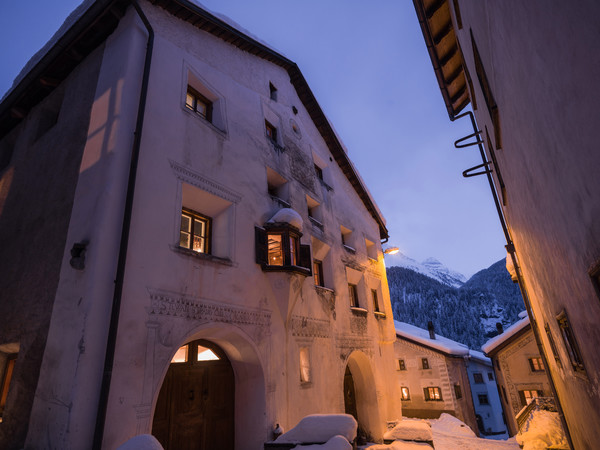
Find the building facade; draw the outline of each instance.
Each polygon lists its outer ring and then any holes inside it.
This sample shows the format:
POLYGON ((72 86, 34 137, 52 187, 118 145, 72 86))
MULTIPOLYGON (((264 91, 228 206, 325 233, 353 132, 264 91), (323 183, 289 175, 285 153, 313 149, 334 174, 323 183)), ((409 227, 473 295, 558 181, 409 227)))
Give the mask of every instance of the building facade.
POLYGON ((600 184, 596 131, 599 94, 595 84, 600 75, 600 57, 595 44, 600 37, 600 4, 588 0, 574 5, 561 2, 503 2, 468 0, 414 0, 414 5, 450 119, 472 120, 474 134, 456 141, 457 146, 481 151, 482 164, 465 171, 464 176, 484 175, 488 178, 507 242, 507 249, 524 297, 535 337, 543 349, 542 354, 564 418, 564 424, 572 446, 578 449, 593 449, 600 440, 600 330, 600 198, 597 194, 600 184), (469 103, 475 116, 462 112, 469 103))
POLYGON ((504 332, 488 341, 482 348, 492 361, 499 391, 501 392, 501 400, 509 433, 512 437, 519 432, 517 417, 521 411, 525 407, 535 398, 553 397, 548 377, 533 334, 529 320, 525 313, 521 313, 523 317, 504 332))
POLYGON ((443 413, 451 414, 467 424, 476 434, 478 430, 466 363, 469 357, 469 350, 466 346, 436 334, 433 329, 425 330, 406 323, 395 321, 396 333, 395 351, 397 382, 400 387, 403 415, 407 417, 426 418, 438 418, 443 413))
POLYGON ((0 427, 0 445, 4 448, 88 448, 114 448, 136 434, 153 433, 166 448, 182 448, 182 442, 201 441, 205 448, 261 448, 277 424, 288 430, 307 414, 348 412, 358 419, 360 434, 381 441, 386 422, 401 418, 400 388, 392 382, 395 337, 381 243, 388 236, 384 220, 295 63, 189 1, 129 2, 102 0, 84 3, 32 64, 1 103, 0 264, 9 277, 2 277, 0 309, 5 323, 0 332, 0 363, 9 374, 0 427))
POLYGON ((467 368, 477 423, 480 435, 485 436, 490 436, 505 435, 507 431, 497 384, 491 359, 482 354, 481 352, 470 350, 467 368))

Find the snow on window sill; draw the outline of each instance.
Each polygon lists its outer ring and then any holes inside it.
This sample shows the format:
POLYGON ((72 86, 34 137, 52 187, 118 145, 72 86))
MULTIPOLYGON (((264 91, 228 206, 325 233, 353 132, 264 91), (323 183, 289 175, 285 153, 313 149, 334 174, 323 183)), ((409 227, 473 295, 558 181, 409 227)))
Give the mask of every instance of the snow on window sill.
POLYGON ((374 311, 374 315, 379 319, 386 319, 386 314, 384 312, 378 311, 374 311))
POLYGON ((170 249, 178 253, 190 256, 204 261, 217 263, 230 266, 235 266, 234 262, 227 258, 218 257, 210 254, 197 252, 177 245, 170 245, 170 249))
POLYGON ((318 290, 328 292, 333 294, 336 292, 332 289, 324 286, 316 285, 315 284, 315 288, 318 290))
POLYGON ((351 306, 350 308, 352 312, 361 315, 365 315, 368 313, 367 309, 363 309, 365 308, 351 306))
POLYGON ((352 247, 345 244, 343 246, 345 250, 346 250, 352 253, 356 253, 356 250, 352 247))

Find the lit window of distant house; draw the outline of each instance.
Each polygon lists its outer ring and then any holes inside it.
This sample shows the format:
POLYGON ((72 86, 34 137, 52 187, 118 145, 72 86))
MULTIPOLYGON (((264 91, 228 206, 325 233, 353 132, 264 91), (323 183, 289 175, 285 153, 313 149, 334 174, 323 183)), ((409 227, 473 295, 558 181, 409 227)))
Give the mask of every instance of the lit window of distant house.
POLYGON ((349 282, 348 286, 350 303, 350 306, 358 308, 359 306, 358 295, 357 286, 354 284, 350 284, 349 282))
POLYGON ((190 86, 188 86, 186 96, 186 100, 185 107, 194 112, 206 120, 212 123, 212 102, 205 97, 190 86))
POLYGON ((542 391, 538 390, 522 390, 518 391, 522 406, 525 406, 532 402, 534 398, 542 397, 543 395, 542 391))
POLYGON ((484 382, 483 378, 482 373, 475 372, 474 374, 473 372, 473 377, 474 381, 476 384, 480 384, 484 383, 484 382))
POLYGON ((181 215, 180 236, 180 247, 190 249, 199 253, 210 253, 210 227, 211 219, 194 211, 184 208, 183 207, 181 215))
POLYGON ((478 400, 480 405, 489 405, 489 401, 488 396, 487 394, 478 394, 478 400))
POLYGON ((401 400, 405 401, 409 401, 410 399, 410 395, 409 388, 404 386, 402 386, 401 389, 401 400))
POLYGON ((460 385, 456 384, 454 386, 455 395, 456 399, 461 399, 462 397, 462 391, 460 385))
POLYGON ((0 423, 2 419, 8 395, 9 389, 13 374, 17 356, 17 354, 10 354, 6 356, 6 362, 4 368, 4 372, 2 375, 0 387, 0 423))
POLYGON ((492 372, 488 372, 488 379, 489 381, 493 381, 494 379, 493 374, 492 372))
POLYGON ((422 369, 430 369, 430 367, 429 362, 427 358, 422 358, 422 369))
POLYGON ((438 387, 426 387, 425 389, 424 387, 424 392, 425 400, 428 401, 443 401, 441 391, 442 390, 438 387))
POLYGON ((530 367, 533 372, 537 372, 544 371, 544 369, 541 357, 535 357, 533 358, 528 358, 529 363, 530 367))
POLYGON ((310 250, 310 245, 300 245, 301 233, 295 228, 289 225, 284 224, 274 225, 268 224, 263 228, 259 227, 255 227, 255 240, 256 262, 262 265, 264 271, 291 271, 301 273, 310 276, 312 273, 312 268, 310 250))
POLYGON ((577 372, 585 372, 585 368, 580 350, 569 322, 565 311, 562 311, 557 318, 558 323, 565 346, 571 362, 572 368, 577 372))
POLYGON ((319 286, 324 287, 323 272, 323 265, 322 261, 316 260, 317 259, 313 260, 313 272, 314 282, 316 286, 319 286))
POLYGON ((398 370, 403 371, 407 370, 406 369, 406 365, 404 360, 403 359, 399 359, 397 360, 398 364, 398 370))
POLYGON ((266 133, 268 138, 274 142, 277 142, 277 128, 265 119, 265 127, 266 133))

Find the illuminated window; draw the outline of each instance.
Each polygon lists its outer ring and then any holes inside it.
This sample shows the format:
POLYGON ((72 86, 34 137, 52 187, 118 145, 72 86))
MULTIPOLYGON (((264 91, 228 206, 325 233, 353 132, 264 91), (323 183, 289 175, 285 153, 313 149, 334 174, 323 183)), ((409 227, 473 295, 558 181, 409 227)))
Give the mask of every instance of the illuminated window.
POLYGON ((262 265, 264 271, 295 271, 309 276, 312 275, 312 267, 310 249, 310 245, 300 245, 300 239, 301 235, 294 227, 284 224, 274 226, 267 224, 265 228, 255 227, 255 238, 256 262, 262 265))
POLYGON ((220 358, 216 355, 212 349, 205 347, 201 345, 197 345, 197 361, 210 361, 219 360, 220 358))
POLYGON ((277 128, 265 119, 265 128, 266 134, 269 139, 274 142, 277 142, 277 128))
POLYGON ((461 399, 462 397, 462 391, 460 385, 456 384, 454 386, 454 390, 456 399, 461 399))
POLYGON ((476 384, 480 384, 484 383, 484 382, 483 378, 482 373, 475 372, 474 374, 473 372, 473 377, 474 381, 476 384))
POLYGON ((489 405, 489 401, 488 396, 487 394, 478 394, 478 400, 480 405, 489 405))
POLYGON ((9 389, 13 374, 17 356, 17 354, 10 354, 6 356, 6 360, 4 368, 4 372, 1 380, 0 389, 0 423, 2 419, 8 395, 9 389))
POLYGON ((424 387, 425 400, 428 401, 442 401, 441 389, 438 387, 426 387, 425 389, 424 387))
POLYGON ((405 401, 409 401, 410 399, 410 394, 409 389, 410 388, 402 386, 404 387, 401 387, 401 400, 405 401))
POLYGON ((172 364, 190 364, 194 365, 212 361, 216 361, 221 360, 224 356, 221 350, 207 341, 201 340, 197 340, 188 343, 180 347, 176 352, 171 361, 172 364))
POLYGON ((323 265, 322 261, 317 260, 313 260, 313 272, 314 282, 316 286, 319 286, 324 287, 323 272, 323 265))
POLYGON ((540 390, 522 390, 518 391, 522 406, 525 406, 532 402, 534 398, 542 397, 543 395, 542 391, 540 390))
POLYGON ((530 358, 528 359, 530 367, 533 372, 537 372, 544 371, 544 369, 541 357, 536 357, 534 358, 530 358))
POLYGON ((430 369, 430 366, 427 358, 422 358, 422 369, 430 369))
POLYGON ((348 287, 349 292, 350 306, 353 307, 359 307, 359 305, 357 287, 355 284, 350 284, 349 282, 348 287))
POLYGON ((172 358, 171 363, 184 363, 188 361, 188 345, 183 345, 185 346, 180 347, 172 358))
POLYGON ((190 86, 188 86, 186 96, 186 100, 185 107, 194 112, 206 120, 210 122, 212 121, 212 102, 205 97, 190 86))
POLYGON ((399 359, 397 360, 398 364, 398 369, 396 370, 405 371, 406 369, 406 365, 404 360, 403 359, 399 359))
POLYGON ((310 364, 310 357, 308 348, 305 347, 300 349, 300 381, 303 383, 308 383, 311 381, 310 364))
POLYGON ((180 247, 186 248, 201 253, 210 253, 210 243, 209 239, 210 225, 211 220, 209 218, 189 209, 183 208, 181 214, 180 237, 180 247))

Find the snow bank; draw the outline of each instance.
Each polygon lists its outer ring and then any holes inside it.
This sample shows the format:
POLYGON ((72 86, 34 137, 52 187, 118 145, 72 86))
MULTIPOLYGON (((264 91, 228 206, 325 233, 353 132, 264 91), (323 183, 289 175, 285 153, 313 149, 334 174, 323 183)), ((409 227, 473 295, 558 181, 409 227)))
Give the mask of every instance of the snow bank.
POLYGON ((299 449, 308 450, 352 450, 352 446, 345 437, 340 435, 336 435, 330 439, 324 444, 320 445, 319 444, 311 445, 299 445, 293 448, 296 450, 301 450, 299 449))
POLYGON ((403 418, 393 429, 387 431, 384 435, 384 440, 401 440, 424 441, 431 441, 433 438, 431 426, 427 421, 403 418))
POLYGON ((403 337, 414 341, 424 345, 441 351, 448 354, 459 356, 469 356, 469 348, 465 345, 451 340, 436 333, 434 340, 430 338, 429 331, 403 322, 394 321, 395 328, 397 336, 403 337))
POLYGON ((516 437, 518 443, 523 446, 523 450, 546 450, 548 447, 569 449, 569 447, 559 419, 558 413, 541 410, 533 411, 533 412, 520 433, 516 437))
POLYGON ((411 442, 395 441, 388 445, 375 445, 367 447, 366 450, 431 450, 432 448, 428 443, 420 442, 411 442))
POLYGON ((476 434, 472 431, 470 427, 455 417, 451 415, 446 413, 442 413, 439 419, 429 419, 434 432, 438 432, 462 436, 469 437, 476 437, 476 434))
POLYGON ((164 450, 162 446, 157 439, 153 436, 149 434, 144 434, 133 437, 117 448, 117 450, 164 450))
POLYGON ((357 423, 353 416, 346 414, 313 414, 305 417, 294 427, 276 439, 275 442, 282 443, 288 443, 327 442, 334 436, 339 435, 345 438, 349 443, 355 439, 357 430, 357 423))

